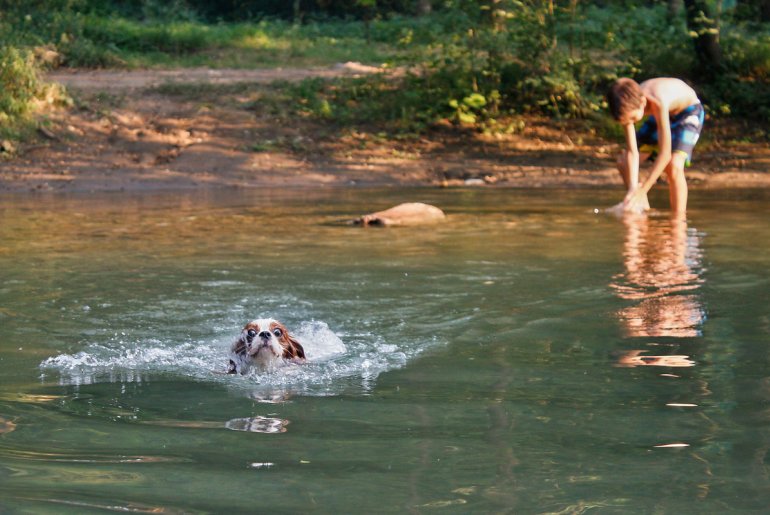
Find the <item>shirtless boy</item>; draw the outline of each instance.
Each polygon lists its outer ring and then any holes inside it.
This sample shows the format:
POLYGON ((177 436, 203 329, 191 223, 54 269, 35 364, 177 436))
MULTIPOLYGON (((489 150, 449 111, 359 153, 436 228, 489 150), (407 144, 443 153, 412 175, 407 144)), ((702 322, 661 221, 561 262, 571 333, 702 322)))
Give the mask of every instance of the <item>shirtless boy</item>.
POLYGON ((622 204, 624 210, 640 212, 649 209, 647 194, 665 170, 668 178, 671 212, 682 215, 686 210, 688 191, 684 173, 685 165, 689 165, 693 149, 699 137, 703 124, 705 112, 695 91, 681 80, 674 78, 653 78, 639 84, 630 78, 621 78, 614 83, 606 96, 612 116, 624 127, 626 147, 619 156, 617 165, 627 190, 627 194, 622 204), (643 183, 639 183, 639 164, 648 159, 655 149, 657 154, 650 173, 643 183), (634 124, 647 116, 646 120, 639 130, 635 131, 634 124))

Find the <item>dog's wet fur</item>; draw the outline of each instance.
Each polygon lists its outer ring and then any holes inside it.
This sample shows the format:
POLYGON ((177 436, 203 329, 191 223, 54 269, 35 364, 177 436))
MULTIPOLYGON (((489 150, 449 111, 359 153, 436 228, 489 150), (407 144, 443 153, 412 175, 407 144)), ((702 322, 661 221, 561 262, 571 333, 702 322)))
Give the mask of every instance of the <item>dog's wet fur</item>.
POLYGON ((280 363, 287 361, 301 362, 305 360, 305 354, 304 349, 297 339, 291 335, 282 323, 273 319, 257 319, 246 324, 240 335, 232 345, 227 374, 246 374, 253 366, 263 370, 270 370, 280 363))

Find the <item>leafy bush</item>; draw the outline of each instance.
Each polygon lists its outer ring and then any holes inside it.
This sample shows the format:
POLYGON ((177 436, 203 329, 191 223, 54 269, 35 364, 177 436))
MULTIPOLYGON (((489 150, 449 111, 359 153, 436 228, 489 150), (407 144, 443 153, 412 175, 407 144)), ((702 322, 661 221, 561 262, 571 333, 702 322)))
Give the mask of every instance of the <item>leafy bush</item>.
POLYGON ((599 50, 604 49, 604 55, 614 59, 619 72, 623 75, 631 75, 639 77, 670 76, 689 78, 694 67, 694 56, 691 37, 688 33, 684 17, 672 19, 665 6, 631 6, 619 8, 608 7, 589 7, 582 15, 590 29, 587 40, 583 44, 592 49, 599 50))
POLYGON ((37 70, 32 53, 9 46, 0 46, 0 123, 13 122, 27 115, 31 108, 33 102, 40 92, 41 88, 37 70))
POLYGON ((527 2, 501 1, 496 4, 496 13, 492 15, 468 5, 465 18, 458 16, 451 20, 456 25, 433 48, 430 59, 426 63, 424 75, 451 100, 455 120, 478 124, 479 128, 487 129, 496 123, 496 117, 521 112, 537 111, 563 117, 583 117, 598 109, 597 95, 589 88, 599 81, 600 69, 592 64, 591 59, 571 56, 575 46, 561 42, 561 34, 567 33, 572 21, 568 13, 552 11, 549 2, 533 1, 527 2), (464 99, 484 98, 484 108, 471 108, 464 99))
POLYGON ((731 66, 734 72, 748 80, 770 82, 770 31, 759 33, 734 30, 726 33, 722 39, 722 45, 730 60, 731 66))

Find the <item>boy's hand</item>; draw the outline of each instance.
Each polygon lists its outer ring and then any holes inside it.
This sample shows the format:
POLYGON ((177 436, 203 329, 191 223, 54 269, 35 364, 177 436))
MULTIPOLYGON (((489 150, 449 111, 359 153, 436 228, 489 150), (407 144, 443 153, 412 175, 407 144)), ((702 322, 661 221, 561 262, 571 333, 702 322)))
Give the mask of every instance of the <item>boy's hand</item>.
POLYGON ((640 213, 649 210, 649 204, 646 193, 643 188, 638 187, 628 192, 623 202, 623 207, 624 211, 629 212, 640 213))

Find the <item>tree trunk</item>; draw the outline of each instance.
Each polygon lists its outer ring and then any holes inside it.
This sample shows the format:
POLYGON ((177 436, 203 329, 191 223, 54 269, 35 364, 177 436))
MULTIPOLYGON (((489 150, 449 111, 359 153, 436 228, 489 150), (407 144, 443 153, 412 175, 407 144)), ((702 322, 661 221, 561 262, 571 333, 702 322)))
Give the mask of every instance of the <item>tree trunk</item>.
POLYGON ((417 13, 419 16, 423 16, 431 14, 432 8, 431 0, 418 0, 417 5, 417 13))
POLYGON ((679 13, 681 9, 682 5, 682 0, 668 0, 668 13, 671 18, 675 18, 679 13))
POLYGON ((763 22, 770 22, 770 0, 760 0, 760 20, 763 22))
POLYGON ((301 1, 299 0, 294 0, 293 3, 292 7, 293 13, 294 23, 299 24, 302 22, 302 18, 301 1))
POLYGON ((722 69, 722 54, 719 39, 719 29, 717 21, 712 17, 706 0, 684 0, 688 30, 694 34, 694 47, 701 73, 710 79, 722 69))

